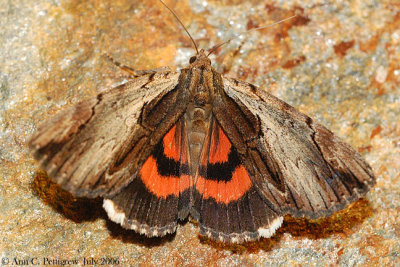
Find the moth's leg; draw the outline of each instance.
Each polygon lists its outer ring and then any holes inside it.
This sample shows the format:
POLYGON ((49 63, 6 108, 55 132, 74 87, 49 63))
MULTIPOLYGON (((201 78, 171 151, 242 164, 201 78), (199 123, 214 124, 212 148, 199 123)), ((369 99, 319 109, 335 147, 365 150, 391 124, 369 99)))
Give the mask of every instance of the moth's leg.
POLYGON ((164 67, 148 70, 136 70, 117 61, 109 55, 105 54, 104 56, 115 65, 130 74, 129 77, 136 77, 148 74, 152 74, 157 72, 170 71, 170 68, 168 67, 164 67))

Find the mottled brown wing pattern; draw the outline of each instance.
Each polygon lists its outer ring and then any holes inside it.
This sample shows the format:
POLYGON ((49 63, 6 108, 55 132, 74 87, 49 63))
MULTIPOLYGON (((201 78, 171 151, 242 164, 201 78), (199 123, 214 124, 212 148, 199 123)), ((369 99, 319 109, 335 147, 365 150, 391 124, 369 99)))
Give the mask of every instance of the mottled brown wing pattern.
POLYGON ((179 73, 173 72, 160 72, 144 75, 117 87, 110 89, 59 113, 53 118, 40 126, 37 132, 31 139, 29 143, 35 157, 52 178, 65 189, 77 196, 95 197, 100 196, 111 196, 128 184, 135 176, 138 170, 160 139, 176 121, 176 116, 183 112, 182 99, 178 100, 179 96, 177 88, 179 73), (161 127, 154 127, 155 123, 162 121, 161 127), (147 110, 153 110, 157 115, 153 114, 147 110))
MULTIPOLYGON (((258 119, 260 130, 256 139, 246 139, 247 151, 242 156, 248 170, 259 191, 272 205, 283 213, 289 213, 295 216, 304 216, 315 218, 328 215, 363 196, 375 183, 375 177, 370 167, 356 151, 326 128, 279 99, 261 90, 250 84, 233 79, 223 78, 224 90, 228 96, 226 101, 234 101, 239 108, 244 110, 237 116, 250 117, 249 112, 253 115, 252 120, 258 119)), ((224 112, 219 112, 219 120, 225 120, 224 112)))

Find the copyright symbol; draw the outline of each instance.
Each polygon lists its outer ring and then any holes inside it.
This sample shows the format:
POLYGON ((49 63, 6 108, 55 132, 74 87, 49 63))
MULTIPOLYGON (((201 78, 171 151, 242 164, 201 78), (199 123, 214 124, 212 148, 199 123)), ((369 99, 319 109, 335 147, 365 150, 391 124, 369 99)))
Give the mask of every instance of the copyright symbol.
POLYGON ((2 265, 8 265, 9 263, 9 259, 5 257, 1 259, 1 261, 2 265))

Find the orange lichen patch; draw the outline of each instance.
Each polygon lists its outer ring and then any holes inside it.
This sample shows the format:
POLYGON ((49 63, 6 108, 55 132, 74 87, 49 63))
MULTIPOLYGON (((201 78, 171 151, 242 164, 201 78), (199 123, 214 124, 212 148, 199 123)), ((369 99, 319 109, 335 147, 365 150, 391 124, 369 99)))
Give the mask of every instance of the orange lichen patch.
MULTIPOLYGON (((371 84, 368 86, 371 88, 376 88, 377 90, 376 95, 380 96, 386 93, 387 89, 391 89, 395 90, 400 83, 399 83, 398 79, 394 73, 400 66, 398 58, 396 56, 392 58, 392 59, 385 68, 387 72, 387 75, 384 80, 380 81, 376 79, 371 79, 371 84)), ((383 34, 386 33, 391 35, 400 28, 400 12, 395 15, 393 19, 389 21, 374 34, 369 40, 359 43, 360 50, 366 53, 370 53, 373 51, 375 51, 383 34)), ((386 50, 389 55, 397 55, 398 43, 394 42, 390 42, 385 45, 386 50)))
POLYGON ((368 255, 369 263, 372 266, 389 266, 393 263, 390 259, 386 259, 386 261, 382 259, 382 255, 387 255, 390 253, 391 247, 390 241, 385 239, 383 236, 377 234, 368 235, 363 237, 358 243, 358 247, 360 248, 360 252, 363 255, 368 255))
POLYGON ((276 20, 278 20, 290 17, 291 16, 296 15, 296 17, 276 25, 276 28, 279 28, 279 30, 276 30, 277 33, 275 37, 275 41, 279 41, 279 40, 288 36, 288 32, 292 27, 297 26, 302 26, 307 24, 311 21, 310 20, 304 13, 304 9, 300 7, 295 7, 294 9, 290 10, 285 10, 276 6, 275 6, 268 4, 265 7, 270 15, 275 18, 280 18, 276 20))
POLYGON ((197 191, 201 194, 204 199, 212 198, 216 201, 220 203, 228 204, 233 201, 236 201, 246 194, 251 187, 252 183, 248 174, 244 166, 240 165, 235 169, 229 182, 218 181, 207 179, 203 177, 199 176, 197 180, 196 187, 197 191))
POLYGON ((287 69, 295 67, 300 64, 306 60, 306 57, 302 55, 303 56, 300 56, 296 58, 291 59, 285 62, 282 66, 283 68, 287 69))
POLYGON ((394 31, 399 29, 400 27, 400 13, 397 13, 392 20, 387 23, 380 29, 375 32, 378 32, 374 35, 368 40, 364 42, 360 42, 359 44, 360 50, 367 53, 371 51, 374 51, 378 45, 380 40, 383 33, 387 32, 391 34, 394 31))
MULTIPOLYGON (((394 223, 394 234, 398 237, 400 238, 400 223, 396 223, 395 225, 394 223)), ((400 212, 400 208, 398 208, 399 213, 400 212)))
MULTIPOLYGON (((388 72, 385 83, 389 84, 388 85, 392 82, 395 83, 391 86, 393 90, 400 86, 400 79, 397 78, 399 77, 396 77, 395 71, 399 69, 400 69, 400 62, 397 60, 392 60, 389 64, 388 68, 388 72)), ((394 53, 393 50, 397 49, 394 47, 392 47, 387 49, 389 53, 394 53)))
POLYGON ((171 195, 179 197, 180 192, 182 192, 189 188, 189 175, 183 175, 179 177, 173 176, 164 176, 158 173, 156 161, 151 155, 143 165, 139 173, 142 181, 148 190, 153 194, 158 197, 166 198, 171 195))
POLYGON ((246 26, 246 30, 250 30, 256 28, 261 26, 256 22, 256 21, 251 18, 250 17, 246 26))
MULTIPOLYGON (((302 26, 308 24, 310 20, 301 7, 295 7, 290 9, 286 9, 273 5, 267 4, 262 12, 253 14, 248 18, 248 22, 246 26, 247 31, 260 27, 266 26, 275 22, 286 19, 295 15, 295 17, 275 25, 264 30, 260 29, 260 34, 269 37, 264 39, 263 43, 254 48, 254 53, 249 53, 246 57, 246 61, 252 63, 250 68, 245 65, 237 67, 236 77, 240 79, 253 79, 258 75, 260 75, 257 65, 258 64, 263 66, 262 71, 266 73, 275 68, 282 66, 282 61, 286 61, 285 57, 291 53, 291 46, 288 31, 296 26, 302 26), (262 61, 260 61, 260 55, 262 55, 262 61)), ((224 64, 223 73, 228 73, 232 66, 232 59, 227 58, 224 54, 224 64)), ((216 61, 220 61, 218 57, 216 61)), ((234 52, 233 57, 236 56, 234 52)))
POLYGON ((377 127, 373 129, 371 133, 370 138, 371 139, 381 132, 383 129, 379 124, 377 127))
POLYGON ((372 148, 372 146, 370 145, 367 146, 359 147, 358 150, 359 153, 370 152, 371 152, 372 148))
POLYGON ((332 235, 339 235, 343 238, 352 234, 357 230, 355 226, 360 225, 365 220, 373 215, 373 211, 367 199, 362 198, 356 202, 351 204, 347 208, 332 215, 328 217, 314 220, 306 219, 297 219, 290 216, 286 216, 282 227, 276 231, 281 232, 289 232, 294 236, 307 237, 315 239, 328 237, 332 235))
POLYGON ((365 42, 360 42, 359 45, 360 50, 364 52, 374 51, 376 48, 378 44, 381 37, 381 34, 376 34, 378 35, 375 35, 367 41, 365 42))
POLYGON ((374 89, 376 89, 376 94, 377 96, 381 96, 385 94, 386 93, 386 89, 384 88, 383 84, 376 81, 376 79, 372 79, 371 84, 370 82, 369 88, 374 89))
POLYGON ((103 210, 101 207, 101 199, 91 199, 74 197, 71 193, 63 189, 50 178, 48 176, 45 171, 38 171, 36 174, 32 183, 32 187, 35 194, 47 204, 68 218, 76 222, 91 221, 99 217, 103 214, 103 210))
POLYGON ((335 54, 339 55, 340 57, 344 57, 346 54, 348 49, 352 48, 354 46, 355 42, 356 41, 353 40, 345 42, 340 42, 340 43, 333 46, 335 54))

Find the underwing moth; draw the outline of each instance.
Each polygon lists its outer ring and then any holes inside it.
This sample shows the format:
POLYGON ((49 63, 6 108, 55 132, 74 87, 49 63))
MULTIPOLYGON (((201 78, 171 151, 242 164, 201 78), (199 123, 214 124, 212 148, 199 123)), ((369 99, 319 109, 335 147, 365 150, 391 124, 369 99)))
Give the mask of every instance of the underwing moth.
POLYGON ((163 236, 176 231, 178 221, 190 217, 198 222, 201 234, 220 241, 238 243, 272 236, 282 223, 284 215, 289 214, 298 217, 318 218, 329 215, 365 195, 375 183, 375 177, 370 167, 355 150, 326 128, 279 99, 249 83, 223 76, 214 69, 205 51, 201 50, 189 60, 189 65, 178 72, 167 70, 137 72, 136 76, 125 83, 101 93, 61 112, 40 126, 29 142, 32 151, 41 166, 56 183, 76 196, 92 198, 100 197, 104 198, 103 206, 111 220, 148 237, 163 236))

